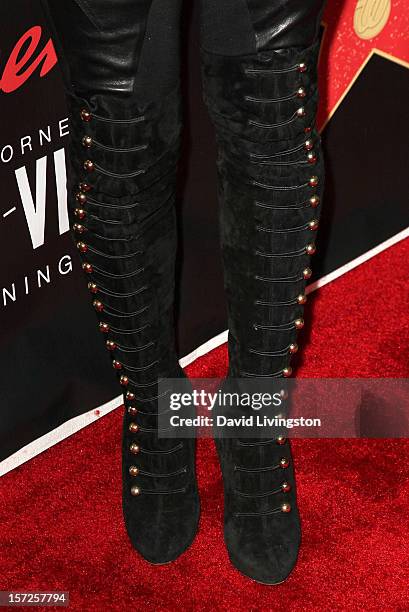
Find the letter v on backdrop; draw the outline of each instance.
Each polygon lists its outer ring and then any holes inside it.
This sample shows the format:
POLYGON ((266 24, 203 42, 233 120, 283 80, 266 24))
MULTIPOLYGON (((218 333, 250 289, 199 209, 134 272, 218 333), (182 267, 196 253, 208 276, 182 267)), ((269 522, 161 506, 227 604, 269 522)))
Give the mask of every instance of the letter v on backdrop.
MULTIPOLYGON (((33 247, 35 249, 44 244, 46 207, 47 155, 36 160, 35 193, 35 199, 31 188, 26 169, 24 166, 15 170, 16 179, 33 247)), ((53 153, 54 160, 57 200, 57 205, 60 235, 69 230, 69 223, 67 203, 66 176, 65 150, 62 148, 53 153)))

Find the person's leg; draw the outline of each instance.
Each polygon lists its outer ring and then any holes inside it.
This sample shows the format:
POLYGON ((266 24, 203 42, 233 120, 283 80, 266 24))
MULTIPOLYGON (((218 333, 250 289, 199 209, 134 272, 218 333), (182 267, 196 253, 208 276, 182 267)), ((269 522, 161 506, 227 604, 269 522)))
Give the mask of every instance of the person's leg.
POLYGON ((68 184, 70 219, 101 332, 124 393, 125 410, 123 445, 123 504, 126 527, 136 549, 152 563, 166 563, 178 557, 192 542, 197 528, 199 505, 195 473, 194 441, 162 439, 157 436, 158 378, 183 377, 175 352, 173 315, 176 236, 174 203, 181 125, 179 81, 179 22, 181 0, 44 0, 62 65, 71 119, 70 167, 68 184))
MULTIPOLYGON (((315 125, 317 102, 317 69, 320 17, 324 0, 202 0, 202 50, 205 99, 217 131, 221 213, 221 236, 228 307, 230 378, 271 378, 291 375, 290 358, 297 351, 296 332, 302 327, 305 282, 311 276, 309 257, 315 252, 314 240, 320 212, 323 187, 323 166, 320 138, 315 125)), ((232 562, 243 573, 261 582, 272 584, 283 581, 295 564, 301 538, 289 441, 280 437, 272 441, 217 440, 225 488, 225 539, 232 562)))

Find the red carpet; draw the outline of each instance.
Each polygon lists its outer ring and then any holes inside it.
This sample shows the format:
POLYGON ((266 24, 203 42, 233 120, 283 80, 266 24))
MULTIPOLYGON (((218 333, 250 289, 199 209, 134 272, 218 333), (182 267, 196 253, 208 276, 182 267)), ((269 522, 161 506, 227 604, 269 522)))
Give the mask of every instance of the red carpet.
MULTIPOLYGON (((293 443, 298 479, 300 508, 303 522, 303 544, 298 565, 287 583, 275 587, 261 586, 243 577, 230 566, 222 539, 222 487, 212 441, 199 442, 198 467, 202 500, 201 529, 192 547, 176 563, 154 568, 139 558, 129 544, 122 525, 120 502, 120 456, 121 414, 118 410, 0 479, 0 543, 1 567, 0 590, 51 589, 70 591, 71 610, 129 610, 169 611, 178 610, 317 610, 408 610, 409 527, 408 518, 409 482, 409 443, 405 440, 298 440, 293 443)), ((305 317, 314 321, 297 375, 305 377, 322 376, 409 377, 408 271, 409 244, 406 240, 315 293, 313 308, 305 317)), ((191 376, 220 376, 226 369, 226 352, 224 346, 188 368, 191 376)))

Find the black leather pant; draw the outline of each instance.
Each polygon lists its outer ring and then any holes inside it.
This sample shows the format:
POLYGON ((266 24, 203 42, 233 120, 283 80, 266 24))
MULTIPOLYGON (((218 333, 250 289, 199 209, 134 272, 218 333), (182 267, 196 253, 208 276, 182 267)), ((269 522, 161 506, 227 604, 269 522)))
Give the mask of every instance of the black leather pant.
MULTIPOLYGON (((71 75, 71 81, 76 92, 83 95, 92 95, 109 92, 124 99, 135 93, 147 101, 165 95, 171 89, 178 77, 179 21, 183 0, 44 0, 49 7, 62 43, 71 75)), ((206 51, 228 56, 237 56, 250 54, 263 50, 310 46, 316 40, 324 0, 201 0, 202 47, 206 51)))

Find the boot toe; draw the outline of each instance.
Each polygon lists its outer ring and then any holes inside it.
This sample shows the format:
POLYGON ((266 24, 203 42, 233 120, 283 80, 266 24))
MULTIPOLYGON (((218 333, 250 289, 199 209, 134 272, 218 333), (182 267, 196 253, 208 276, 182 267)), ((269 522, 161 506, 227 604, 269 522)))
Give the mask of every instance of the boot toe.
POLYGON ((146 561, 152 564, 165 564, 175 560, 189 548, 193 541, 197 531, 200 511, 199 506, 199 498, 197 492, 188 497, 180 511, 167 511, 161 508, 160 503, 156 509, 150 508, 149 512, 141 507, 136 507, 134 502, 138 503, 139 500, 124 500, 124 518, 126 529, 132 545, 146 561))
POLYGON ((259 547, 250 544, 241 548, 237 548, 233 551, 229 547, 229 556, 232 563, 240 572, 251 579, 261 583, 269 585, 280 584, 286 580, 296 564, 299 547, 299 542, 277 544, 268 546, 262 545, 259 547))

